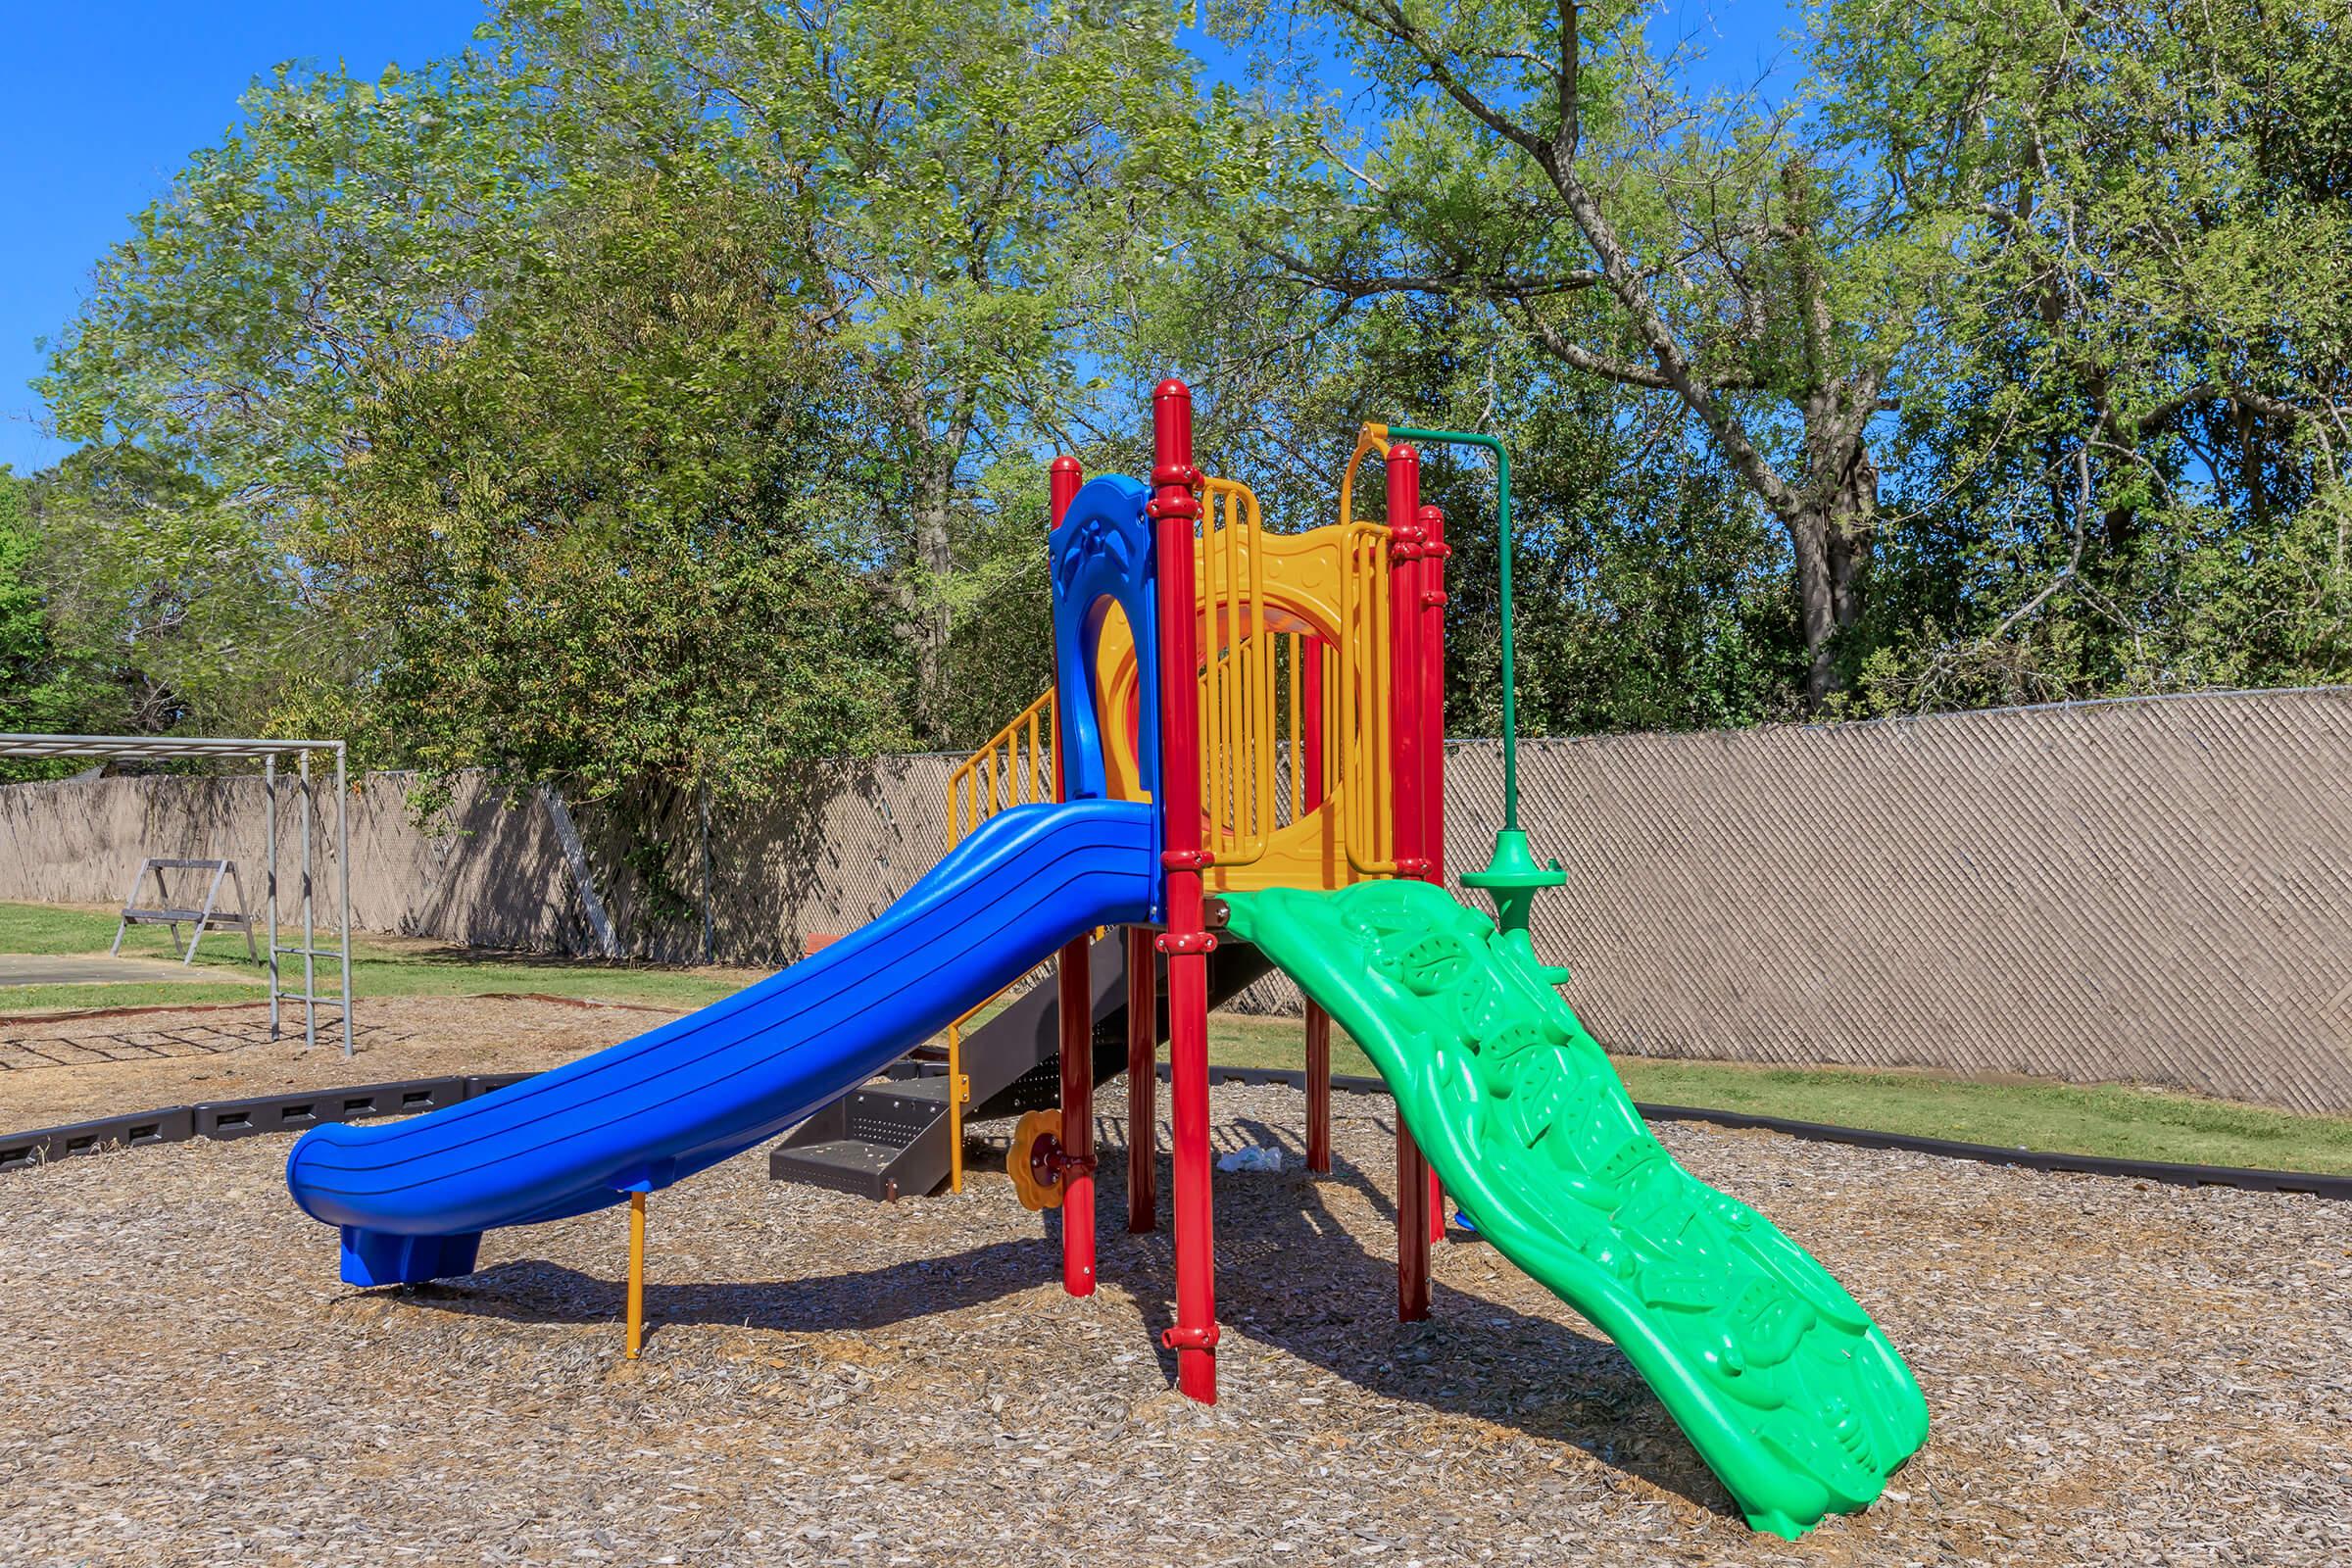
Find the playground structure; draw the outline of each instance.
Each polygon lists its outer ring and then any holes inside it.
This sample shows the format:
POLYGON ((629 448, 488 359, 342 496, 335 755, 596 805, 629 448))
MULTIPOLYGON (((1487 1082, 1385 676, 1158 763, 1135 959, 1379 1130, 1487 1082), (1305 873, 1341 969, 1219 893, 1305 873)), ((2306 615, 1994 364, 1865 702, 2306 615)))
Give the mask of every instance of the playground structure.
MULTIPOLYGON (((1173 379, 1155 388, 1150 484, 1054 461, 1050 481, 1055 684, 952 782, 950 853, 874 922, 737 996, 554 1072, 396 1126, 317 1128, 293 1149, 287 1183, 305 1211, 341 1229, 343 1279, 366 1287, 471 1272, 482 1230, 629 1205, 628 1354, 639 1349, 647 1199, 679 1179, 836 1110, 913 1046, 952 1030, 938 1100, 959 1159, 967 1019, 1009 983, 1054 954, 1054 1052, 1019 1073, 1035 1090, 1049 1060, 1055 1102, 1022 1117, 1010 1160, 1024 1202, 1059 1206, 1064 1288, 1082 1296, 1096 1285, 1094 1086, 1124 1067, 1130 1088, 1130 1227, 1152 1228, 1157 1042, 1169 1041, 1176 1319, 1163 1336, 1185 1395, 1214 1400, 1216 1348, 1206 1023, 1214 962, 1243 945, 1292 975, 1308 995, 1309 1167, 1329 1168, 1329 1019, 1337 1017, 1378 1064, 1397 1102, 1398 1307, 1407 1319, 1429 1313, 1428 1245, 1442 1229, 1441 1183, 1488 1240, 1618 1342, 1757 1528, 1788 1536, 1869 1502, 1927 1436, 1927 1406, 1899 1354, 1833 1278, 1758 1214, 1688 1176, 1650 1134, 1525 935, 1531 899, 1561 873, 1535 864, 1516 817, 1509 659, 1507 458, 1488 437, 1367 425, 1341 483, 1338 520, 1294 535, 1268 531, 1247 487, 1194 466, 1189 390, 1173 379), (1442 769, 1445 518, 1420 503, 1417 441, 1483 445, 1495 457, 1503 565, 1506 811, 1491 865, 1459 879, 1494 898, 1493 922, 1445 893, 1442 769), (1385 517, 1355 516, 1354 477, 1372 454, 1385 465, 1385 517), (1097 984, 1096 955, 1119 959, 1117 987, 1097 984)), ((808 1142, 851 1144, 847 1122, 808 1142)))

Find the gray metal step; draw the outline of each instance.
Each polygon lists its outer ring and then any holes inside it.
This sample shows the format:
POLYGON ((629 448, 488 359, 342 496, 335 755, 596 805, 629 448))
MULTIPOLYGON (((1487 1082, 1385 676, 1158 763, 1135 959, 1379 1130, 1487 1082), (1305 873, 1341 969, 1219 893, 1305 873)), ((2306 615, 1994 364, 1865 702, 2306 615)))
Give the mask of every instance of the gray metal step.
POLYGON ((771 1156, 771 1177, 789 1177, 800 1182, 880 1200, 894 1200, 899 1195, 888 1171, 904 1151, 859 1139, 830 1139, 797 1146, 792 1150, 789 1170, 771 1156))
POLYGON ((947 1084, 944 1076, 932 1080, 903 1079, 863 1086, 830 1104, 794 1130, 770 1154, 770 1179, 798 1180, 881 1200, 929 1194, 943 1181, 949 1159, 947 1084))
MULTIPOLYGON (((934 1058, 936 1047, 911 1052, 887 1078, 858 1087, 794 1130, 770 1152, 770 1179, 797 1180, 884 1200, 928 1195, 946 1182, 950 1168, 948 1081, 944 1073, 908 1076, 913 1057, 934 1058)), ((1004 1117, 1059 1103, 1058 988, 1049 975, 962 1038, 962 1067, 973 1088, 964 1122, 1004 1117)), ((1123 1071, 1127 1063, 1125 948, 1123 933, 1114 930, 1090 948, 1095 1083, 1103 1082, 1123 1071)), ((1227 940, 1209 957, 1209 1003, 1218 1006, 1268 971, 1269 965, 1253 947, 1227 940)), ((1162 983, 1154 1038, 1165 1039, 1166 1002, 1162 983)))

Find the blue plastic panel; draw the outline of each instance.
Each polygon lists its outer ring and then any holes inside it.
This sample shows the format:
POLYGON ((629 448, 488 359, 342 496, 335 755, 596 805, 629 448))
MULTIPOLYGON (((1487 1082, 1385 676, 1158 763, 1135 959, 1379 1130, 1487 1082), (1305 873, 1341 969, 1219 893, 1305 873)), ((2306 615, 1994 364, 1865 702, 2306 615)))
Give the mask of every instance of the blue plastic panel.
MULTIPOLYGON (((1123 611, 1135 646, 1140 684, 1139 769, 1156 799, 1160 750, 1156 549, 1147 487, 1126 476, 1106 475, 1089 482, 1078 492, 1049 544, 1056 670, 1059 760, 1066 801, 1103 799, 1108 787, 1099 714, 1096 651, 1112 605, 1123 611)), ((1149 858, 1157 877, 1159 826, 1153 818, 1149 858)), ((1151 918, 1158 919, 1164 903, 1155 884, 1151 918)))

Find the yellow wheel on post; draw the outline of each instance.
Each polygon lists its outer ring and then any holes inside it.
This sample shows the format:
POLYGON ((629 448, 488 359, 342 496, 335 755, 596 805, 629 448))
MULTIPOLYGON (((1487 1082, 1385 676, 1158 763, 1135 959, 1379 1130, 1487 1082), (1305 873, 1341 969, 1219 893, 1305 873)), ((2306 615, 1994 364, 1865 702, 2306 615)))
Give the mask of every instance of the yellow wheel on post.
POLYGON ((1061 1115, 1059 1109, 1040 1109, 1025 1113, 1016 1124, 1006 1157, 1007 1170, 1022 1205, 1033 1211, 1061 1206, 1064 1198, 1057 1161, 1061 1152, 1061 1115))

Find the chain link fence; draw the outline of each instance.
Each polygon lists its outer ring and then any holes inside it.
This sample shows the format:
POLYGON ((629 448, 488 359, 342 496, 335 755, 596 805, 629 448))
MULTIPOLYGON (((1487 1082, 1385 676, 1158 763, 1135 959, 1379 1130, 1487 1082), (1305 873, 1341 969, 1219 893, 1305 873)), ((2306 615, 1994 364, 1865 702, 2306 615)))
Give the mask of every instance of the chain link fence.
MULTIPOLYGON (((2352 1112, 2352 689, 2142 699, 1845 725, 1530 742, 1521 748, 1522 819, 1541 854, 1560 858, 1568 884, 1537 901, 1537 949, 1576 972, 1567 994, 1605 1046, 1629 1054, 1778 1063, 1909 1067, 2167 1086, 2309 1111, 2352 1112)), ((957 758, 915 756, 813 769, 770 808, 721 814, 710 827, 709 905, 722 961, 779 963, 872 917, 945 852, 944 784, 957 758)), ((575 879, 540 803, 466 779, 446 809, 420 821, 409 808, 410 777, 381 773, 359 784, 352 820, 354 924, 484 946, 594 952, 575 879)), ((259 856, 259 782, 140 777, 0 788, 0 899, 111 904, 143 854, 259 856)), ((627 950, 650 960, 694 960, 703 941, 702 831, 696 802, 681 797, 578 816, 599 890, 627 950)), ((1501 814, 1499 747, 1466 740, 1448 746, 1448 872, 1482 865, 1501 814)), ((1297 990, 1274 978, 1243 1000, 1256 1011, 1296 1011, 1297 990)))

